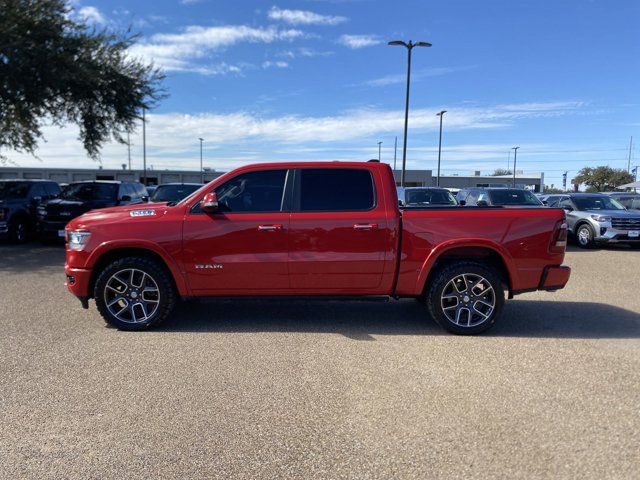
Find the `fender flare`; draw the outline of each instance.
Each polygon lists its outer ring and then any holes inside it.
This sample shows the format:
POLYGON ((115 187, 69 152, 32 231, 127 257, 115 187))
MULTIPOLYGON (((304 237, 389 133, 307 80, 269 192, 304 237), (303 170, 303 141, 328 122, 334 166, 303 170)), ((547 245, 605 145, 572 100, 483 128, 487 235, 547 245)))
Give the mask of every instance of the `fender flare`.
POLYGON ((93 268, 104 255, 115 250, 128 249, 147 250, 159 256, 169 270, 171 274, 180 295, 187 296, 191 293, 182 271, 174 258, 170 255, 158 244, 148 240, 140 239, 127 239, 125 240, 116 240, 104 242, 94 249, 86 260, 86 268, 93 268))
POLYGON ((512 257, 505 247, 494 241, 482 238, 469 239, 459 240, 455 239, 444 242, 436 246, 427 257, 422 265, 416 281, 415 291, 419 294, 423 292, 429 275, 433 267, 439 258, 448 251, 458 248, 473 247, 482 248, 490 250, 497 254, 502 259, 508 275, 507 281, 510 291, 514 283, 514 279, 517 279, 517 272, 512 257))

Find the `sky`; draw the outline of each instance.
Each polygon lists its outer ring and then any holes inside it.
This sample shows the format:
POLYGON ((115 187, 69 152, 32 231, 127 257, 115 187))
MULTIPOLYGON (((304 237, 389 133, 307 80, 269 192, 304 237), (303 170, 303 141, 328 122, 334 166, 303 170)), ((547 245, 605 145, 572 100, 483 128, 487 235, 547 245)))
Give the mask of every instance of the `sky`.
MULTIPOLYGON (((72 15, 98 27, 122 30, 129 26, 142 35, 129 54, 159 66, 168 74, 163 86, 169 96, 147 115, 147 162, 155 169, 197 169, 199 165, 199 137, 203 138, 204 166, 223 171, 248 163, 284 160, 365 160, 377 157, 380 140, 382 162, 394 163, 394 141, 398 138, 397 163, 401 164, 406 80, 406 48, 386 45, 389 40, 428 41, 433 47, 413 49, 407 168, 436 170, 440 110, 447 110, 443 122, 442 173, 447 174, 489 173, 508 166, 512 146, 519 146, 517 170, 545 173, 545 183, 560 186, 563 170, 571 178, 583 166, 607 165, 626 169, 631 135, 640 145, 640 37, 638 26, 640 3, 636 0, 451 0, 445 1, 305 0, 301 1, 143 0, 74 0, 72 15)), ((91 167, 97 163, 84 154, 75 128, 47 127, 36 158, 14 152, 2 152, 20 166, 91 167)), ((111 142, 102 149, 101 164, 106 168, 118 168, 127 161, 127 145, 111 142)), ((132 167, 142 166, 142 139, 140 130, 131 136, 132 167)), ((632 147, 632 166, 640 163, 640 147, 632 147)))

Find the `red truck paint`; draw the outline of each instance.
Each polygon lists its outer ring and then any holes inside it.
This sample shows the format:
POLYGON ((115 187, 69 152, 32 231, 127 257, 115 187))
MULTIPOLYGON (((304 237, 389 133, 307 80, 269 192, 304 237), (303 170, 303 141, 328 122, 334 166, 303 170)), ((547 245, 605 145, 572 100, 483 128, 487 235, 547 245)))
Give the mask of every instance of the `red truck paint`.
POLYGON ((391 169, 386 164, 370 162, 292 162, 251 165, 239 168, 218 178, 175 206, 160 204, 143 205, 155 215, 134 217, 130 213, 142 206, 117 207, 92 211, 70 222, 66 231, 90 231, 92 236, 83 251, 67 250, 66 274, 74 280, 67 283, 70 292, 83 299, 91 297, 96 274, 105 258, 114 258, 122 252, 150 251, 163 260, 181 297, 285 295, 380 295, 415 297, 422 295, 429 276, 437 262, 451 255, 497 261, 506 273, 509 292, 513 294, 539 289, 559 289, 568 281, 570 270, 563 266, 564 248, 551 248, 557 226, 564 218, 563 210, 546 208, 499 208, 455 207, 400 210, 391 169), (374 209, 362 212, 309 212, 193 214, 191 210, 205 194, 241 173, 273 169, 306 169, 366 169, 372 173, 377 198, 374 209))

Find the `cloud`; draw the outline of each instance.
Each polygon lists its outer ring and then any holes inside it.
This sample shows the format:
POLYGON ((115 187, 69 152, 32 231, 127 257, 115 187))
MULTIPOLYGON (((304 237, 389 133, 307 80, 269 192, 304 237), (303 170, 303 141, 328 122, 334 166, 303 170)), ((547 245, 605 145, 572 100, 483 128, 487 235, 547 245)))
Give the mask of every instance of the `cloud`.
MULTIPOLYGON (((473 67, 435 67, 412 72, 411 77, 412 82, 421 80, 425 78, 445 75, 451 73, 467 70, 473 67)), ((394 74, 366 81, 361 84, 362 85, 373 87, 381 87, 396 84, 402 84, 406 82, 406 73, 402 73, 400 74, 394 74)))
POLYGON ((100 25, 104 25, 108 22, 106 18, 100 11, 97 7, 91 6, 86 6, 78 9, 77 15, 80 19, 86 22, 100 25))
POLYGON ((339 43, 349 48, 354 49, 358 49, 371 46, 377 45, 383 42, 377 36, 373 35, 351 35, 345 34, 339 37, 338 42, 339 43))
POLYGON ((280 9, 274 5, 268 12, 268 18, 272 20, 285 22, 294 25, 337 25, 346 22, 348 19, 342 16, 338 16, 324 15, 309 11, 299 10, 280 9))
POLYGON ((303 36, 303 32, 295 29, 259 28, 242 25, 231 25, 211 27, 192 26, 186 27, 181 33, 161 33, 155 34, 147 41, 131 46, 130 55, 152 61, 157 65, 169 71, 193 71, 199 73, 204 68, 194 62, 207 56, 214 52, 239 43, 270 43, 278 41, 289 41, 303 36))
MULTIPOLYGON (((210 160, 218 169, 228 169, 247 161, 283 159, 285 151, 299 159, 366 158, 370 149, 359 150, 365 145, 375 145, 375 141, 384 135, 398 135, 402 132, 404 111, 362 108, 326 116, 305 116, 299 115, 263 116, 244 111, 225 114, 213 113, 190 115, 180 113, 148 114, 147 138, 148 154, 157 168, 191 168, 196 166, 193 153, 198 136, 205 139, 210 160), (241 151, 255 151, 255 158, 238 159, 236 164, 228 159, 235 156, 241 151)), ((499 105, 483 105, 459 108, 448 106, 446 119, 447 131, 464 131, 501 128, 514 125, 519 119, 577 114, 585 106, 580 102, 541 102, 537 103, 499 105)), ((46 142, 37 153, 47 166, 92 166, 77 139, 78 132, 76 127, 44 127, 46 142)), ((413 134, 438 131, 438 117, 434 114, 441 109, 441 105, 411 110, 410 130, 413 134)), ((104 165, 119 165, 125 157, 126 147, 111 141, 101 152, 104 165)), ((474 158, 504 158, 511 145, 501 146, 474 147, 474 158)), ((21 165, 39 165, 38 161, 29 156, 4 151, 7 158, 21 165)), ((452 158, 469 159, 470 151, 454 150, 454 146, 446 146, 452 158)), ((422 148, 412 145, 411 150, 424 157, 432 155, 433 147, 422 148)), ((140 148, 139 130, 131 139, 140 148)))
POLYGON ((280 68, 286 68, 290 65, 287 62, 283 61, 266 61, 262 63, 262 67, 266 69, 269 68, 273 67, 280 68))

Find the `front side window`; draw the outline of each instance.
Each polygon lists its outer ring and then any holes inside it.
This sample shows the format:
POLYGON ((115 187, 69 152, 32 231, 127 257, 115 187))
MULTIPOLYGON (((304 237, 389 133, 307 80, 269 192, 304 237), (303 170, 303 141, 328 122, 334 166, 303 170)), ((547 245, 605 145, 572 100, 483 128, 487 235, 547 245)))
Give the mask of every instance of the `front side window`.
POLYGON ((604 196, 592 196, 576 197, 574 200, 578 210, 624 210, 623 206, 615 200, 603 195, 604 196))
POLYGON ((326 168, 328 169, 300 169, 300 195, 299 210, 306 212, 339 211, 367 211, 375 208, 375 195, 372 175, 368 170, 358 169, 326 168))
POLYGON ((242 174, 235 177, 215 189, 218 200, 220 211, 237 213, 248 212, 278 212, 282 209, 286 175, 287 170, 266 170, 242 174))
POLYGON ((405 193, 405 201, 406 205, 417 205, 421 206, 440 205, 457 205, 457 202, 451 193, 445 190, 426 189, 422 190, 418 189, 419 190, 407 190, 405 193))
POLYGON ((20 182, 4 181, 0 183, 0 199, 6 200, 21 199, 26 198, 29 191, 29 184, 25 182, 20 182))

